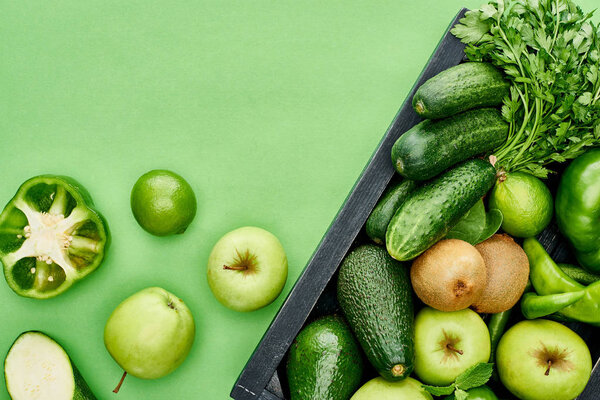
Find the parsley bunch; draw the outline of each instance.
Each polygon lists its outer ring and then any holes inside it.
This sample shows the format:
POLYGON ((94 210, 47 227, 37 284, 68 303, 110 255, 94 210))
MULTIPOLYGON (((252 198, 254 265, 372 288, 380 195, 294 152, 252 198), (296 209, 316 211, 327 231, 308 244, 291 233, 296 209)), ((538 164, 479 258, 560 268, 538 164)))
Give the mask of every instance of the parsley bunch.
POLYGON ((550 171, 544 166, 552 162, 560 162, 577 157, 589 147, 600 144, 600 33, 598 27, 590 21, 592 13, 586 14, 570 0, 493 0, 478 10, 470 11, 451 32, 467 44, 466 55, 472 61, 488 61, 503 71, 511 82, 510 95, 503 101, 502 114, 510 125, 507 141, 494 151, 497 168, 509 172, 522 170, 544 179, 550 171))

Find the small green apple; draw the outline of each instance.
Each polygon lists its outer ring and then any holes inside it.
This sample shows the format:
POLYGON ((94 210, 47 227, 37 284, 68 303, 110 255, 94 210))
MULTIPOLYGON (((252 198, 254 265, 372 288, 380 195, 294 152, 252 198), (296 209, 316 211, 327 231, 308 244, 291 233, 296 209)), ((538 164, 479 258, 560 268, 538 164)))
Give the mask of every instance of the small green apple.
POLYGON ((469 309, 451 312, 442 312, 426 306, 417 315, 415 319, 415 372, 422 381, 428 384, 442 386, 449 385, 462 373, 470 367, 481 362, 487 362, 490 356, 490 338, 488 329, 485 323, 477 313, 469 309))
POLYGON ((252 311, 263 307, 271 303, 279 296, 286 282, 288 265, 285 252, 279 240, 271 233, 263 229, 255 227, 242 227, 226 234, 215 244, 209 257, 207 275, 209 285, 214 295, 224 306, 237 311, 252 311))
POLYGON ((381 377, 377 377, 367 382, 354 394, 350 400, 432 400, 431 394, 424 390, 420 382, 410 377, 408 377, 400 381, 393 382, 387 381, 381 377))
POLYGON ((195 335, 195 328, 193 316, 188 308, 181 299, 169 292, 159 287, 150 287, 138 292, 126 299, 113 311, 106 324, 104 332, 104 340, 107 350, 119 365, 128 373, 141 379, 154 379, 162 377, 172 372, 184 361, 192 346, 195 335))
POLYGON ((498 345, 496 358, 498 373, 503 384, 516 396, 523 400, 570 400, 578 396, 584 389, 590 377, 592 366, 592 362, 590 352, 584 341, 574 332, 560 323, 547 320, 539 319, 519 322, 507 331, 502 337, 498 345))

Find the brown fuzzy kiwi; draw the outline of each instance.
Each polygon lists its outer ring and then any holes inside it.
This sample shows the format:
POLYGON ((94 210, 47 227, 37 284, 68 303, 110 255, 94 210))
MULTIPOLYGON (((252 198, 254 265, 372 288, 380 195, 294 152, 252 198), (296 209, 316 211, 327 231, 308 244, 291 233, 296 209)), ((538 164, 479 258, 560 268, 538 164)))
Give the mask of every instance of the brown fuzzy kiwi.
POLYGON ((418 297, 426 304, 440 311, 455 311, 467 308, 477 300, 485 288, 486 278, 486 268, 482 257, 475 247, 464 241, 456 239, 446 239, 437 243, 413 261, 410 274, 413 288, 418 297))
POLYGON ((529 264, 527 256, 523 249, 507 234, 495 234, 490 238, 475 246, 485 261, 487 272, 487 279, 486 286, 480 298, 471 307, 478 313, 497 313, 505 311, 513 307, 518 301, 524 292, 529 276, 529 264))

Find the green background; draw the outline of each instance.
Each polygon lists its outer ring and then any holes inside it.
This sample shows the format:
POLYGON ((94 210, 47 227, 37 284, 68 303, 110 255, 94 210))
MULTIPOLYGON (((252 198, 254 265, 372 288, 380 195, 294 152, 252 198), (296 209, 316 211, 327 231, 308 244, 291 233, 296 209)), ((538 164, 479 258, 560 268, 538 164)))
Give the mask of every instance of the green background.
MULTIPOLYGON (((226 399, 237 376, 322 237, 453 16, 462 6, 477 7, 481 1, 452 0, 388 1, 191 1, 107 0, 3 1, 0 16, 0 144, 2 148, 0 202, 8 202, 22 181, 40 173, 70 174, 88 188, 111 227, 113 240, 106 262, 93 274, 56 299, 39 301, 18 297, 2 281, 0 285, 0 353, 4 353, 21 331, 41 329, 63 344, 100 400, 110 398, 122 372, 103 347, 103 327, 110 313, 121 300, 144 287, 159 285, 183 298, 194 313, 197 329, 195 344, 186 362, 175 373, 153 382, 128 377, 118 399, 226 399), (244 225, 258 225, 278 235, 289 256, 289 277, 284 292, 275 303, 255 313, 243 314, 226 309, 213 298, 206 281, 206 262, 212 246, 224 233, 244 225), (171 169, 183 175, 195 189, 200 204, 196 218, 184 236, 157 239, 141 230, 130 213, 129 189, 141 174, 155 168, 171 169)), ((590 11, 596 0, 582 0, 578 3, 590 11)), ((2 384, 0 398, 9 398, 2 384)))

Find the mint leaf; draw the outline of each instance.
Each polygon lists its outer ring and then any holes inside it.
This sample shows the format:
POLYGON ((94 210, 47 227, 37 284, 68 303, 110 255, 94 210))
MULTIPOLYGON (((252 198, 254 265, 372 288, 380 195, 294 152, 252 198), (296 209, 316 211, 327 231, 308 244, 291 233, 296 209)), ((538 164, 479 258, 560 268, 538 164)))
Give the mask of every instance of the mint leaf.
POLYGON ((456 390, 454 393, 455 400, 466 400, 468 397, 468 393, 465 391, 460 389, 456 389, 456 390))
POLYGON ((477 241, 477 244, 482 242, 488 239, 498 231, 503 221, 503 216, 502 212, 498 209, 491 209, 486 215, 486 221, 485 226, 482 231, 480 236, 477 241))
POLYGON ((485 384, 490 378, 492 374, 493 370, 493 363, 479 363, 471 367, 461 374, 456 378, 455 383, 456 387, 463 390, 468 390, 472 388, 481 386, 485 384))
POLYGON ((452 384, 448 386, 442 387, 426 385, 423 384, 422 387, 427 391, 433 395, 436 396, 442 396, 449 395, 453 393, 455 389, 455 384, 452 384))
POLYGON ((470 209, 448 233, 446 236, 447 239, 459 239, 467 242, 473 245, 478 243, 478 240, 481 236, 486 224, 485 208, 482 200, 480 200, 470 209))

